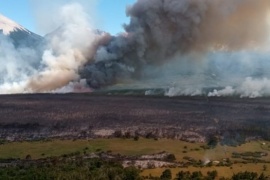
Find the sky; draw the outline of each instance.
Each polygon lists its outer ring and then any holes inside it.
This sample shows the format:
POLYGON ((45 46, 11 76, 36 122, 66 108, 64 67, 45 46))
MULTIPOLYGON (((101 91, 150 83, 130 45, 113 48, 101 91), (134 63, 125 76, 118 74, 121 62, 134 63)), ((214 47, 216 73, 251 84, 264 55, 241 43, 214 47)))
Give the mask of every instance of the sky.
MULTIPOLYGON (((112 34, 116 34, 123 31, 122 25, 129 22, 129 18, 126 15, 125 10, 127 5, 131 5, 137 0, 96 0, 95 15, 95 19, 97 28, 112 34)), ((42 35, 42 33, 37 26, 35 22, 34 13, 35 8, 32 2, 35 1, 35 3, 40 0, 0 0, 0 13, 18 23, 31 31, 42 35)), ((59 0, 52 0, 57 1, 59 0)), ((47 1, 53 1, 49 0, 47 1)), ((65 1, 71 1, 67 0, 65 1)), ((66 0, 61 0, 64 1, 66 0)), ((72 0, 75 1, 77 0, 72 0)), ((49 9, 48 12, 49 14, 49 9)))

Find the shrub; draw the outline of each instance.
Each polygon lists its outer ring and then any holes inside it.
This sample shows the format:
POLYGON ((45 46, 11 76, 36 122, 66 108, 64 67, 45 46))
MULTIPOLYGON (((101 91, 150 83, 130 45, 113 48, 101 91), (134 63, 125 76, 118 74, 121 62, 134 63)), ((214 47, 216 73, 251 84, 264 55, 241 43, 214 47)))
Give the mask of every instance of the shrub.
POLYGON ((139 140, 139 136, 136 135, 134 138, 134 141, 138 141, 139 140))
POLYGON ((160 177, 161 180, 171 180, 172 178, 172 174, 170 169, 165 169, 167 170, 163 171, 162 175, 160 177))
POLYGON ((166 160, 172 162, 176 160, 176 158, 174 154, 169 154, 166 158, 166 160))
POLYGON ((232 177, 232 180, 243 180, 241 179, 246 180, 253 180, 257 179, 258 175, 258 174, 254 172, 250 172, 246 171, 244 172, 240 172, 236 174, 235 173, 232 177))
POLYGON ((32 158, 30 154, 29 154, 27 155, 26 155, 25 159, 27 160, 31 160, 32 158))

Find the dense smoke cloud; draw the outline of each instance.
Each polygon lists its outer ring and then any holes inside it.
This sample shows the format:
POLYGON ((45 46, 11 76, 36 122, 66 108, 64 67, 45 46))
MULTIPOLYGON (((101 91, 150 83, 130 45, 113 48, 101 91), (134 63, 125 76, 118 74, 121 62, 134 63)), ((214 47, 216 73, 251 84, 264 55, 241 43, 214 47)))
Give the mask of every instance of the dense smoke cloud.
MULTIPOLYGON (((3 65, 1 69, 2 74, 7 73, 2 80, 0 88, 3 94, 9 93, 50 92, 59 88, 66 89, 62 87, 66 85, 70 86, 74 83, 69 83, 80 79, 78 73, 79 69, 93 56, 99 43, 102 42, 102 34, 99 35, 95 33, 89 21, 88 14, 86 14, 82 6, 76 3, 70 3, 59 8, 57 16, 58 22, 61 26, 54 31, 47 35, 38 50, 27 47, 20 48, 22 47, 15 48, 12 43, 11 39, 7 37, 2 37, 1 43, 1 51, 3 51, 4 55, 1 59, 3 65), (40 51, 39 56, 33 53, 40 51), (34 61, 35 66, 31 65, 31 61, 34 61)), ((85 83, 80 84, 85 86, 85 83)))
MULTIPOLYGON (((52 9, 52 13, 56 18, 49 18, 41 15, 39 22, 45 22, 40 27, 45 30, 53 28, 57 30, 45 36, 46 44, 43 48, 42 56, 35 58, 39 64, 38 68, 26 65, 21 74, 28 72, 22 80, 11 81, 22 90, 15 92, 61 92, 84 91, 108 87, 115 88, 139 88, 151 89, 160 88, 165 90, 165 95, 171 96, 178 95, 204 95, 215 96, 240 95, 244 97, 255 97, 265 95, 270 95, 268 66, 270 68, 269 57, 269 52, 265 50, 269 42, 269 16, 270 0, 264 0, 142 0, 138 0, 134 5, 127 7, 126 13, 130 18, 130 24, 124 25, 125 32, 116 36, 112 36, 99 30, 95 30, 93 21, 78 2, 65 5, 59 1, 52 9), (49 19, 55 20, 50 24, 49 19), (58 5, 62 6, 59 11, 58 5)), ((84 8, 88 2, 82 1, 84 8)), ((6 93, 6 90, 1 90, 1 93, 6 93)), ((152 94, 150 89, 146 94, 152 94)), ((37 8, 40 13, 42 9, 37 8)))
POLYGON ((18 47, 16 48, 9 38, 5 36, 0 34, 0 65, 1 63, 0 70, 0 94, 16 93, 20 93, 24 91, 24 87, 26 86, 26 82, 25 82, 28 78, 30 76, 36 72, 35 66, 36 62, 35 62, 38 58, 38 54, 36 50, 30 49, 26 47, 18 47))
POLYGON ((96 5, 98 0, 59 0, 55 1, 41 0, 35 1, 37 0, 29 0, 32 11, 33 16, 34 14, 35 25, 36 29, 43 35, 45 35, 53 31, 63 25, 64 23, 69 22, 69 18, 71 18, 73 22, 75 19, 79 20, 78 25, 81 20, 82 19, 87 20, 87 26, 89 26, 94 27, 96 23, 95 21, 96 17, 95 12, 96 5), (76 11, 75 9, 79 10, 75 6, 74 8, 74 12, 72 12, 76 14, 63 14, 63 8, 68 5, 72 7, 72 4, 76 6, 81 6, 80 9, 83 11, 76 11))
MULTIPOLYGON (((114 38, 105 46, 99 48, 94 59, 97 63, 88 65, 82 73, 82 77, 87 79, 88 84, 92 87, 98 88, 131 78, 134 79, 145 79, 143 71, 148 71, 149 66, 153 66, 158 67, 170 62, 171 59, 178 59, 180 62, 186 54, 197 54, 197 58, 203 59, 206 53, 210 51, 237 51, 245 49, 253 49, 265 44, 269 33, 269 27, 267 23, 267 19, 270 1, 264 0, 221 0, 217 1, 207 0, 143 0, 138 0, 135 4, 127 9, 127 14, 131 19, 130 24, 125 25, 126 33, 114 38)), ((194 66, 199 70, 196 63, 191 62, 186 66, 194 66)))
POLYGON ((61 27, 47 36, 48 42, 48 49, 45 50, 43 55, 41 64, 44 67, 38 75, 33 77, 28 84, 28 88, 35 92, 39 92, 50 91, 64 86, 71 81, 78 79, 78 70, 81 66, 85 64, 88 58, 93 56, 94 51, 94 45, 98 38, 91 30, 93 29, 89 23, 87 16, 82 8, 79 4, 70 4, 61 8, 60 14, 62 25, 61 27))

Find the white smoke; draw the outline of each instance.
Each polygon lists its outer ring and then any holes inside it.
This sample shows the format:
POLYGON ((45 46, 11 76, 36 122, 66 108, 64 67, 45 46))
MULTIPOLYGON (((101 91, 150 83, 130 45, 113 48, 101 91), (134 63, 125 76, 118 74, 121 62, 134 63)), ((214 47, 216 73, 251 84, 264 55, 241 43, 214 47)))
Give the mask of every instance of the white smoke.
POLYGON ((35 61, 38 61, 38 57, 37 52, 32 49, 31 49, 24 47, 20 47, 16 48, 8 37, 5 36, 0 34, 0 65, 1 63, 0 70, 0 94, 17 93, 21 93, 25 91, 24 88, 26 84, 25 80, 29 79, 27 78, 36 72, 35 68, 34 67, 35 61))
POLYGON ((230 86, 226 87, 225 89, 219 90, 214 90, 213 92, 209 92, 208 96, 212 97, 213 96, 231 96, 238 95, 241 97, 258 98, 256 97, 269 96, 270 94, 270 79, 266 78, 258 79, 254 79, 251 77, 247 77, 244 82, 238 86, 234 88, 230 86))
POLYGON ((34 17, 35 21, 36 29, 43 35, 44 35, 53 31, 60 26, 62 26, 64 23, 74 21, 72 22, 78 21, 78 24, 82 24, 86 23, 85 25, 89 26, 89 23, 91 27, 97 23, 95 20, 97 19, 95 10, 98 0, 59 0, 55 1, 41 0, 35 1, 37 0, 29 0, 34 17), (69 7, 73 9, 66 10, 65 12, 62 11, 64 10, 66 5, 71 6, 69 7), (76 6, 80 6, 80 8, 75 8, 77 7, 72 8, 72 4, 76 6), (89 21, 85 22, 86 19, 87 19, 89 21), (81 9, 83 11, 77 11, 81 9), (68 12, 72 14, 67 14, 68 12))
MULTIPOLYGON (((0 93, 4 94, 11 93, 49 92, 58 89, 69 84, 71 81, 80 81, 78 73, 80 68, 94 55, 98 41, 102 38, 102 34, 97 35, 92 27, 90 18, 81 5, 77 3, 72 3, 63 6, 58 10, 58 14, 54 14, 58 20, 58 24, 61 25, 58 29, 46 36, 47 44, 41 57, 36 56, 35 52, 29 48, 15 48, 9 40, 1 41, 1 56, 0 61, 3 65, 0 70, 0 74, 5 74, 0 86, 0 93), (40 61, 38 68, 30 66, 32 61, 40 61)), ((82 85, 87 86, 83 82, 82 85)))
POLYGON ((88 87, 86 81, 87 80, 82 79, 82 80, 75 82, 71 82, 67 85, 58 89, 51 91, 51 93, 79 93, 92 92, 91 88, 88 87))
POLYGON ((197 96, 202 94, 202 91, 200 89, 190 88, 173 87, 169 88, 165 93, 165 96, 173 97, 174 96, 197 96))
POLYGON ((81 5, 77 4, 69 4, 62 7, 60 13, 60 21, 62 22, 62 26, 57 31, 50 34, 48 38, 49 40, 48 49, 44 51, 41 64, 44 68, 35 76, 30 80, 29 85, 30 90, 36 92, 48 91, 63 87, 72 81, 79 80, 78 72, 80 67, 81 67, 86 63, 88 58, 92 56, 94 51, 93 48, 94 43, 97 39, 97 35, 94 34, 93 30, 94 28, 90 26, 88 15, 84 11, 81 5))

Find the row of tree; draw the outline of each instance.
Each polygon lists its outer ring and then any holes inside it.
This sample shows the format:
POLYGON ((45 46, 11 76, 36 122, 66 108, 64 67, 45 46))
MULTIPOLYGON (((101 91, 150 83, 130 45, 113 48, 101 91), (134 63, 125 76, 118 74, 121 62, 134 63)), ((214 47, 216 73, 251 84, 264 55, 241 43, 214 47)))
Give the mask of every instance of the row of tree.
MULTIPOLYGON (((13 179, 27 180, 31 179, 44 180, 58 179, 62 180, 83 180, 87 179, 92 180, 141 180, 145 179, 166 180, 172 180, 173 178, 171 170, 169 169, 164 170, 160 177, 144 177, 140 176, 140 171, 134 167, 130 167, 124 168, 120 163, 112 161, 104 160, 98 158, 92 159, 86 159, 79 155, 75 154, 72 156, 66 156, 47 158, 42 159, 38 160, 32 160, 29 158, 26 160, 19 163, 0 163, 1 166, 0 171, 0 179, 6 180, 13 179)), ((189 172, 191 171, 181 171, 176 174, 175 180, 214 180, 218 179, 218 172, 216 170, 210 171, 204 176, 201 171, 189 172)), ((246 172, 248 171, 235 174, 230 178, 227 179, 219 177, 220 180, 268 180, 270 177, 265 176, 264 173, 260 174, 253 172, 246 172)))
MULTIPOLYGON (((218 175, 218 173, 215 169, 214 171, 208 171, 206 176, 205 176, 199 171, 192 172, 192 173, 188 171, 180 171, 180 172, 176 174, 176 178, 173 179, 176 180, 213 180, 217 179, 218 175)), ((230 178, 220 178, 220 180, 269 180, 270 178, 263 173, 262 173, 259 175, 258 173, 245 171, 246 172, 240 172, 236 174, 235 174, 230 178)), ((170 169, 166 169, 162 174, 160 177, 150 177, 149 179, 168 180, 172 180, 172 174, 170 169)))
POLYGON ((39 161, 31 161, 23 163, 10 165, 6 166, 0 168, 0 179, 7 180, 28 180, 32 179, 41 180, 51 180, 55 179, 64 180, 126 180, 137 180, 141 179, 139 170, 133 167, 124 168, 120 163, 114 162, 104 161, 100 159, 89 159, 85 160, 81 158, 72 159, 68 159, 50 158, 52 159, 41 162, 39 161))

